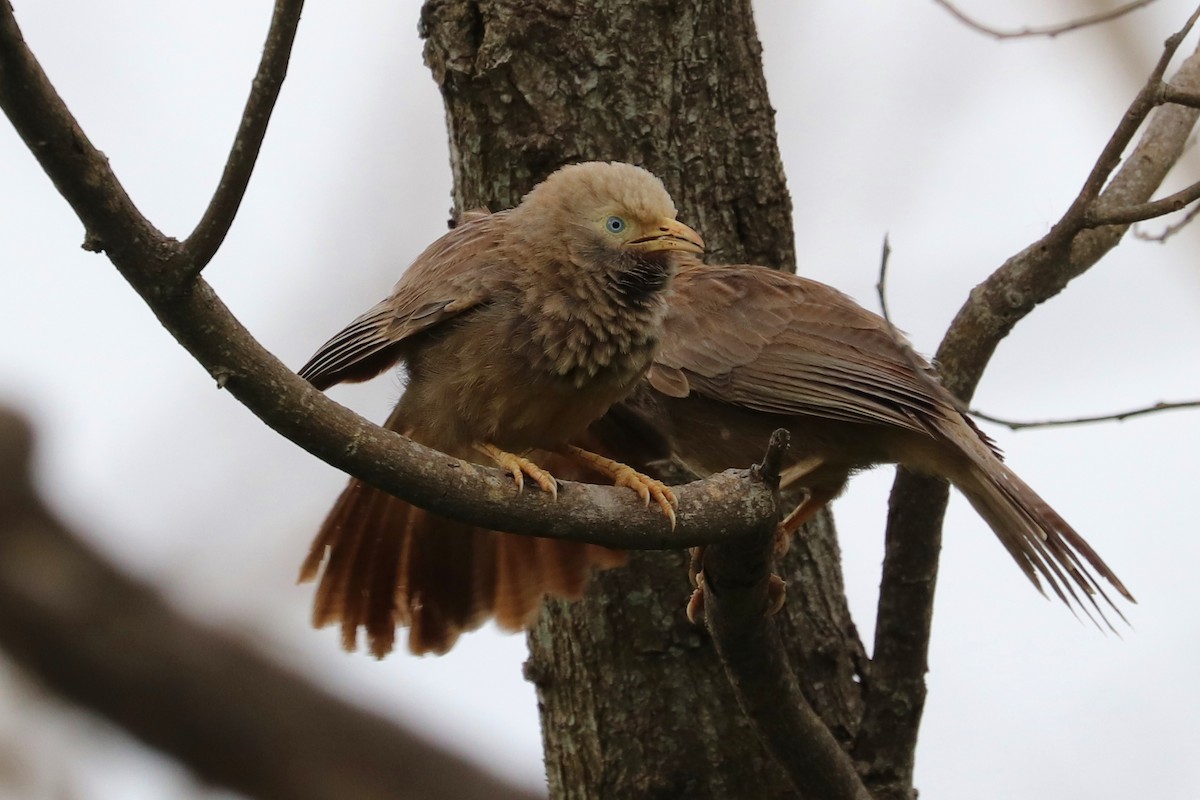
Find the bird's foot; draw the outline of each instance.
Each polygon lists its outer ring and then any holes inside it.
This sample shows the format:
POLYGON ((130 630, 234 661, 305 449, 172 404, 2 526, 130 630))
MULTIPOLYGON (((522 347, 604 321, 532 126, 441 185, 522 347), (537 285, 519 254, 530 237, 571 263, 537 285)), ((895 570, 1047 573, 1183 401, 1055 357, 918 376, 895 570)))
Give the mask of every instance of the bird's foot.
POLYGON ((767 603, 767 610, 769 615, 773 616, 779 612, 784 606, 786 599, 786 583, 778 574, 772 573, 768 576, 767 603))
MULTIPOLYGON (((694 590, 690 597, 686 607, 686 616, 693 625, 704 625, 705 603, 705 583, 703 571, 694 572, 693 578, 694 590)), ((767 613, 771 616, 776 615, 783 607, 786 601, 786 583, 779 575, 772 573, 768 576, 767 595, 767 613)))
POLYGON ((689 599, 686 608, 686 614, 688 619, 693 625, 702 626, 705 624, 705 595, 703 583, 703 573, 698 573, 697 578, 698 582, 689 599))
POLYGON ((673 530, 676 521, 675 510, 678 501, 672 490, 665 484, 658 480, 645 475, 622 463, 575 446, 567 446, 566 452, 581 462, 612 479, 615 485, 634 489, 647 507, 652 497, 668 519, 673 530))
POLYGON ((503 469, 511 474, 519 492, 523 488, 526 475, 544 491, 550 494, 553 498, 557 498, 557 482, 552 475, 527 458, 502 450, 494 445, 482 443, 475 446, 483 453, 493 460, 503 469))
POLYGON ((777 558, 784 555, 790 547, 790 540, 797 532, 836 496, 837 490, 807 488, 803 499, 780 523, 776 530, 774 545, 774 553, 777 558))

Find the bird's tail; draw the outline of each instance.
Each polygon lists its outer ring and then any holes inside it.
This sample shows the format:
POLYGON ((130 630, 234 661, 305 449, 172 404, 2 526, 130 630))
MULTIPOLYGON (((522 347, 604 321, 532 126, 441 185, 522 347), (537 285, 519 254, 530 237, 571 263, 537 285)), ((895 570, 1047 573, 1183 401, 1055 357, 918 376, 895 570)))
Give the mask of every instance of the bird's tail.
MULTIPOLYGON (((352 478, 322 525, 300 570, 300 582, 319 579, 312 619, 316 628, 340 623, 345 649, 356 649, 359 627, 364 628, 371 653, 380 658, 393 649, 397 626, 409 627, 408 648, 415 653, 446 653, 461 632, 471 630, 493 617, 501 628, 514 632, 533 623, 545 594, 579 599, 591 571, 625 564, 626 553, 593 545, 493 532, 431 513, 352 478)), ((569 460, 549 453, 533 455, 541 467, 564 479, 584 480, 593 478, 569 460)))
POLYGON ((989 525, 1028 578, 1044 593, 1043 580, 1066 605, 1079 607, 1094 621, 1093 611, 1108 625, 1108 619, 1100 600, 1124 621, 1124 616, 1109 596, 1099 578, 1103 579, 1125 599, 1137 602, 1121 581, 1079 533, 1027 484, 1006 466, 987 440, 976 431, 960 430, 951 435, 960 441, 969 459, 967 467, 953 481, 989 525))

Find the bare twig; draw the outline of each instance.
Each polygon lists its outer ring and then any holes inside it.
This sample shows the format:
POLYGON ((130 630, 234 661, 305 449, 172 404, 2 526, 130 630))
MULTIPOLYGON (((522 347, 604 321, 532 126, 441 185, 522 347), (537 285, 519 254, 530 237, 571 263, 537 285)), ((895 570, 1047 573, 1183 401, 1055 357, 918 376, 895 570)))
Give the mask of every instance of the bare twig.
POLYGON ((1109 414, 1060 419, 1033 421, 1016 421, 994 416, 978 410, 972 410, 972 414, 981 419, 1004 426, 1014 431, 1037 428, 1060 427, 1105 422, 1120 421, 1163 411, 1200 408, 1200 400, 1192 400, 1177 402, 1167 402, 1161 401, 1149 406, 1109 414))
POLYGON ((376 715, 355 708, 267 660, 243 643, 179 615, 153 590, 122 575, 67 531, 34 494, 28 476, 31 434, 23 419, 0 407, 0 644, 9 656, 53 690, 116 723, 147 744, 173 756, 200 777, 251 796, 284 800, 357 800, 495 798, 534 800, 533 794, 507 784, 376 715))
POLYGON ((267 352, 235 318, 201 277, 180 292, 180 248, 141 216, 104 158, 89 142, 24 43, 8 5, 0 1, 0 104, 40 163, 123 276, 144 299, 170 333, 210 372, 214 379, 275 430, 333 466, 436 513, 492 529, 599 544, 620 549, 674 549, 747 535, 775 512, 771 493, 758 482, 727 473, 678 489, 680 512, 673 532, 660 512, 643 507, 627 489, 564 482, 556 501, 541 492, 516 493, 511 480, 500 471, 446 456, 373 424, 321 394, 267 352))
POLYGON ((80 217, 86 229, 84 247, 94 252, 107 251, 112 258, 146 254, 163 264, 176 256, 177 244, 163 235, 141 214, 108 167, 106 158, 91 143, 60 99, 39 65, 26 46, 8 0, 0 0, 0 105, 19 134, 54 182, 56 187, 80 217))
MULTIPOLYGON (((906 337, 894 324, 891 319, 887 301, 886 281, 891 252, 890 241, 885 233, 881 254, 879 274, 876 287, 881 313, 893 342, 901 349, 914 373, 927 383, 936 385, 933 389, 935 396, 941 392, 942 388, 935 374, 916 352, 906 337)), ((951 399, 959 413, 967 413, 967 408, 952 394, 951 399)))
MULTIPOLYGON (((1120 163, 1121 156, 1149 114, 1160 102, 1164 74, 1171 60, 1200 15, 1200 8, 1196 9, 1182 28, 1165 41, 1163 51, 1142 88, 1132 102, 1098 158, 1076 198, 1050 233, 1041 242, 1059 244, 1065 239, 1073 238, 1083 224, 1088 213, 1095 210, 1094 205, 1109 178, 1120 163)), ((1183 91, 1191 91, 1184 86, 1183 91)))
POLYGON ((1083 225, 1089 229, 1108 225, 1126 225, 1159 217, 1178 211, 1200 198, 1200 181, 1164 198, 1157 200, 1119 208, 1093 210, 1086 215, 1083 225))
POLYGON ((230 152, 217 188, 203 216, 194 231, 183 244, 185 259, 184 265, 189 278, 198 275, 211 260, 224 240, 237 212, 249 182, 276 102, 285 77, 304 0, 277 0, 260 63, 230 152))
POLYGON ((934 0, 935 3, 943 8, 962 23, 974 30, 1001 40, 1006 39, 1045 36, 1052 38, 1062 34, 1111 21, 1152 3, 1155 0, 1134 0, 1116 8, 1055 25, 1038 27, 1028 26, 1011 30, 1002 30, 980 22, 964 13, 948 0, 934 0))
POLYGON ((891 252, 889 237, 885 234, 882 242, 879 272, 876 289, 882 315, 895 339, 897 334, 895 326, 892 322, 887 302, 886 283, 887 273, 891 252))
POLYGON ((1164 243, 1171 237, 1182 230, 1200 214, 1200 206, 1193 206, 1182 218, 1166 226, 1159 233, 1153 234, 1148 233, 1138 228, 1134 229, 1133 234, 1138 240, 1164 243))
MULTIPOLYGON (((786 771, 801 796, 835 800, 870 800, 851 759, 807 700, 791 667, 777 627, 769 612, 769 583, 775 521, 767 521, 757 536, 706 548, 703 555, 705 619, 740 706, 767 750, 786 771)), ((786 430, 774 432, 763 463, 756 471, 772 486, 778 487, 780 465, 789 440, 786 430)))
MULTIPOLYGON (((1115 225, 1087 230, 1086 220, 1097 209, 1131 206, 1147 202, 1178 158, 1196 121, 1197 111, 1172 104, 1155 111, 1133 153, 1114 176, 1122 154, 1157 103, 1158 89, 1169 60, 1196 19, 1199 9, 1179 32, 1168 39, 1161 58, 1110 138, 1076 199, 1044 238, 1012 257, 973 292, 952 323, 936 356, 943 384, 967 403, 996 347, 1017 322, 1097 262, 1118 243, 1127 228, 1115 225)), ((893 487, 872 664, 866 680, 866 709, 854 750, 855 758, 873 764, 866 783, 878 796, 907 798, 911 792, 913 757, 925 696, 924 676, 928 666, 928 646, 943 516, 949 491, 945 483, 899 470, 893 487)), ((1194 54, 1183 63, 1172 81, 1184 92, 1195 91, 1200 84, 1200 55, 1194 54)))

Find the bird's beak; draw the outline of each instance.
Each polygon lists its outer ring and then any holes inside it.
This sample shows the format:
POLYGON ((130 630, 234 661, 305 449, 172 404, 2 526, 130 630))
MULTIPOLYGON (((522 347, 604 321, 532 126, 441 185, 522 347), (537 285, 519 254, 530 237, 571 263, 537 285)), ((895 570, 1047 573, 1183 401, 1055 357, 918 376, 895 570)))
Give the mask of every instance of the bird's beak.
POLYGON ((664 219, 652 229, 651 234, 629 242, 627 245, 643 252, 650 252, 674 250, 700 254, 704 253, 704 242, 700 235, 686 225, 673 219, 664 219))

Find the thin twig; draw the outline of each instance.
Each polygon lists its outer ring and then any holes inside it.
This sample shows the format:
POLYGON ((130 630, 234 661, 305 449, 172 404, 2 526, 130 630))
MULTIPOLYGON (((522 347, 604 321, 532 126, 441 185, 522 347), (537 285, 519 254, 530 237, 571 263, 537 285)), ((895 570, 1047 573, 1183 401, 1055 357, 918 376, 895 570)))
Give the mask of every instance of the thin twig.
POLYGON ((889 236, 885 233, 882 244, 881 251, 879 273, 876 288, 881 310, 881 314, 895 338, 896 329, 891 319, 887 301, 886 286, 887 272, 892 251, 890 245, 889 236))
POLYGON ((1162 231, 1156 234, 1151 234, 1135 227, 1133 234, 1138 240, 1165 243, 1168 239, 1182 230, 1200 214, 1200 206, 1194 206, 1180 219, 1173 223, 1166 225, 1162 231))
POLYGON ((1163 411, 1200 408, 1200 400, 1173 402, 1160 401, 1152 405, 1121 412, 1094 416, 1034 421, 1016 421, 991 415, 976 409, 972 409, 972 414, 981 419, 1004 426, 1014 431, 1037 428, 1060 427, 1105 422, 1119 421, 1163 411))
POLYGON ((1093 228, 1109 225, 1126 225, 1159 217, 1178 211, 1200 198, 1200 182, 1196 182, 1186 188, 1158 200, 1120 208, 1091 210, 1085 217, 1082 225, 1087 228, 1093 228))
MULTIPOLYGON (((885 233, 881 251, 880 266, 876 289, 882 316, 888 328, 889 335, 905 356, 914 373, 926 383, 933 385, 934 397, 941 393, 943 388, 937 378, 935 372, 927 362, 918 355, 907 338, 892 322, 888 307, 886 283, 891 252, 890 241, 885 233)), ((952 394, 950 397, 956 409, 961 413, 967 413, 967 407, 952 394)))
POLYGON ((277 0, 258 69, 253 81, 240 124, 217 188, 205 212, 193 232, 182 245, 185 260, 182 266, 187 272, 186 280, 197 276, 211 260, 226 237, 242 201, 262 145, 269 122, 286 74, 304 0, 277 0))
POLYGON ((1155 0, 1135 0, 1117 8, 1058 24, 1039 27, 1029 26, 1012 30, 1002 30, 977 21, 963 12, 947 0, 933 0, 936 4, 942 7, 962 23, 976 31, 1002 40, 1007 39, 1044 36, 1052 38, 1062 34, 1113 20, 1152 3, 1155 0))
POLYGON ((67 109, 25 43, 8 0, 0 0, 0 105, 18 133, 85 225, 84 247, 94 252, 106 251, 114 259, 133 254, 144 255, 155 244, 150 257, 168 263, 177 255, 178 244, 166 237, 143 216, 108 166, 107 159, 96 149, 67 109))
POLYGON ((1165 72, 1171 60, 1200 15, 1200 6, 1187 20, 1184 26, 1165 41, 1163 51, 1142 88, 1137 94, 1100 154, 1077 196, 1060 220, 1043 240, 1043 245, 1059 245, 1072 238, 1085 226, 1087 215, 1095 209, 1095 202, 1121 160, 1122 155, 1151 111, 1159 104, 1165 72))

